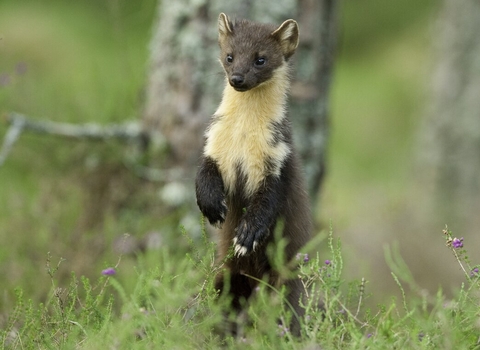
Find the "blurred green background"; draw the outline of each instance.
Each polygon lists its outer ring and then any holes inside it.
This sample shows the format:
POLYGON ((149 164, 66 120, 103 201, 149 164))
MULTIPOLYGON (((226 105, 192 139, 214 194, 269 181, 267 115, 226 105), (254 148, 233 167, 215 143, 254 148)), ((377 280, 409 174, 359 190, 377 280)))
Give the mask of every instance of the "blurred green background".
MULTIPOLYGON (((385 282, 379 271, 387 271, 383 256, 383 244, 395 241, 403 229, 402 212, 408 200, 419 123, 425 113, 431 70, 431 27, 437 13, 437 2, 432 0, 416 1, 344 0, 340 10, 340 41, 331 96, 331 132, 328 175, 324 184, 318 216, 327 226, 332 223, 335 234, 341 238, 346 255, 347 275, 357 279, 365 275, 371 282, 377 298, 387 298, 394 288, 394 281, 385 282)), ((45 269, 48 251, 53 263, 64 257, 59 276, 67 279, 71 272, 95 278, 103 268, 115 264, 120 253, 116 248, 126 232, 137 246, 152 238, 160 239, 164 246, 174 246, 180 260, 186 251, 186 240, 182 238, 177 220, 159 204, 158 186, 139 179, 123 163, 126 146, 115 142, 101 143, 68 140, 24 132, 0 172, 0 318, 12 308, 14 288, 20 286, 32 300, 41 301, 51 286, 45 269)), ((74 123, 94 122, 104 124, 141 118, 149 55, 148 49, 157 1, 97 0, 65 1, 1 0, 0 5, 0 116, 12 110, 35 118, 74 123)), ((122 261, 123 274, 119 278, 127 281, 135 278, 135 258, 127 254, 122 261)), ((8 131, 5 119, 0 120, 0 138, 8 131)), ((438 246, 444 246, 440 236, 438 246)), ((438 280, 441 285, 440 268, 438 280)))

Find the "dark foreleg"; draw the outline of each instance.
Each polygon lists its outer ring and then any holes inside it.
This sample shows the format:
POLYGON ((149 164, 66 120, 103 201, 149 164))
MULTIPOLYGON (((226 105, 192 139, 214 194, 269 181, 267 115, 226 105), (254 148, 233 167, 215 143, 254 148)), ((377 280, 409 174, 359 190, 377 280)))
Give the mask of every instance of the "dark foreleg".
POLYGON ((196 176, 196 193, 197 203, 201 211, 211 224, 217 226, 222 224, 225 220, 227 208, 224 191, 224 184, 218 167, 215 161, 209 157, 204 157, 196 176))
POLYGON ((280 177, 272 175, 268 175, 257 191, 253 196, 242 217, 239 224, 235 229, 234 248, 235 255, 240 257, 252 253, 260 245, 266 242, 271 233, 270 230, 274 225, 279 213, 283 198, 285 194, 283 190, 284 186, 280 177))

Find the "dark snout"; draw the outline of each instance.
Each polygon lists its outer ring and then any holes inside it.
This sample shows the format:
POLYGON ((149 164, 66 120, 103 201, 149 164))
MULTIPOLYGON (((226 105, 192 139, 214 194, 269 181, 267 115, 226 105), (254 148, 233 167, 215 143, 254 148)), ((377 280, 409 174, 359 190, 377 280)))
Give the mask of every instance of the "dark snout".
POLYGON ((232 74, 229 80, 230 85, 236 90, 239 91, 244 91, 248 90, 248 88, 245 83, 245 76, 241 74, 235 73, 237 74, 232 74))

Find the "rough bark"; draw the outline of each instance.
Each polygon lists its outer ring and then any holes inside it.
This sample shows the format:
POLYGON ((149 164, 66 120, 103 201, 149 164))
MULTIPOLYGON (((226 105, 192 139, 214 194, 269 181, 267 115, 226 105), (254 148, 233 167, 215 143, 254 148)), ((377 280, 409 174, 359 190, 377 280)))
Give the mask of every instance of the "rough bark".
POLYGON ((436 41, 435 56, 437 60, 434 72, 432 102, 428 117, 421 134, 423 140, 421 152, 422 185, 426 191, 427 206, 432 210, 435 221, 445 224, 458 232, 469 229, 480 223, 478 214, 480 209, 480 34, 480 2, 473 0, 444 0, 443 9, 436 27, 436 41))
POLYGON ((329 129, 328 117, 329 111, 329 90, 333 72, 334 55, 336 51, 338 0, 303 0, 298 2, 298 12, 297 16, 301 30, 299 48, 296 55, 297 63, 295 67, 295 74, 292 87, 292 96, 290 108, 290 113, 295 132, 295 141, 303 159, 309 192, 313 198, 318 195, 326 168, 326 158, 329 129))
POLYGON ((316 195, 319 190, 325 167, 326 142, 328 134, 328 91, 332 72, 333 54, 335 46, 337 0, 279 0, 273 7, 271 2, 250 1, 192 0, 174 1, 161 1, 158 8, 159 14, 151 45, 151 66, 144 120, 145 128, 158 130, 166 139, 169 144, 169 152, 163 166, 174 166, 183 168, 191 179, 203 145, 203 133, 209 119, 219 102, 224 84, 223 72, 218 61, 217 34, 217 20, 219 12, 226 12, 229 16, 279 24, 287 18, 298 19, 301 33, 300 46, 295 56, 291 104, 289 111, 295 131, 295 140, 304 161, 310 193, 316 195))

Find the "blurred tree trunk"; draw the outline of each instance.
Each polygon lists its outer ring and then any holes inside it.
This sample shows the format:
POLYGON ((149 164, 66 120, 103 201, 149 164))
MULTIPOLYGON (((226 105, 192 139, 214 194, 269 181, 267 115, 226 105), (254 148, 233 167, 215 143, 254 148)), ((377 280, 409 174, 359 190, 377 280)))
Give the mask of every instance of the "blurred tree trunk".
POLYGON ((220 101, 224 83, 223 71, 218 61, 217 30, 217 19, 220 12, 224 12, 233 18, 247 18, 252 20, 281 24, 285 19, 293 18, 299 21, 301 42, 294 61, 291 105, 289 111, 295 131, 295 141, 304 159, 310 194, 318 195, 325 168, 325 159, 328 130, 328 92, 332 75, 333 57, 336 41, 336 22, 337 0, 281 0, 276 2, 230 1, 213 0, 209 1, 180 0, 176 1, 160 1, 158 17, 151 44, 151 63, 144 120, 144 127, 150 130, 157 130, 166 139, 169 149, 162 161, 162 168, 176 167, 183 168, 184 180, 192 182, 203 144, 203 134, 210 118, 220 101))
POLYGON ((436 224, 448 224, 450 228, 459 234, 480 224, 479 216, 480 208, 480 2, 473 0, 445 0, 435 32, 436 38, 435 57, 437 61, 434 71, 431 109, 421 134, 423 141, 421 149, 422 186, 426 191, 427 207, 433 211, 433 218, 436 224))

